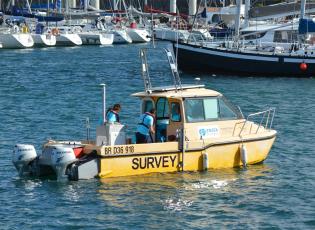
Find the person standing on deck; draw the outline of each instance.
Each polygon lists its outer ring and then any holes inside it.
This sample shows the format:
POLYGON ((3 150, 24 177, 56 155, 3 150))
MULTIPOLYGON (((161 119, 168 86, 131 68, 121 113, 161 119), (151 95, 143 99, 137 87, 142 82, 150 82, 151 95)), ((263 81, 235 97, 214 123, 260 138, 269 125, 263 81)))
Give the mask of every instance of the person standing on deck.
POLYGON ((149 139, 150 136, 151 138, 152 143, 153 141, 151 134, 154 134, 155 132, 154 127, 154 123, 156 111, 154 108, 149 111, 151 112, 146 112, 140 116, 140 121, 138 124, 136 134, 136 142, 137 144, 144 143, 148 143, 149 139))
POLYGON ((115 104, 112 109, 109 109, 106 114, 106 119, 108 123, 118 123, 120 122, 119 113, 121 109, 121 108, 120 104, 115 104))

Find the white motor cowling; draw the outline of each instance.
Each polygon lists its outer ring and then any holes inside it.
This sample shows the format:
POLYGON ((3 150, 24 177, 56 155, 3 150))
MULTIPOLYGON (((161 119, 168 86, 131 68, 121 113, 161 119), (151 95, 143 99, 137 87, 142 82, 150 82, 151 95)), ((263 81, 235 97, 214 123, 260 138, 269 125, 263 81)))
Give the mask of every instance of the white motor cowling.
POLYGON ((26 171, 30 163, 31 162, 36 159, 37 155, 36 151, 33 145, 23 144, 16 144, 13 151, 12 161, 21 176, 26 171))
POLYGON ((77 161, 76 157, 72 148, 62 145, 57 145, 53 147, 51 159, 52 161, 52 165, 54 168, 58 179, 61 179, 66 177, 66 170, 68 166, 69 165, 76 161, 77 161))

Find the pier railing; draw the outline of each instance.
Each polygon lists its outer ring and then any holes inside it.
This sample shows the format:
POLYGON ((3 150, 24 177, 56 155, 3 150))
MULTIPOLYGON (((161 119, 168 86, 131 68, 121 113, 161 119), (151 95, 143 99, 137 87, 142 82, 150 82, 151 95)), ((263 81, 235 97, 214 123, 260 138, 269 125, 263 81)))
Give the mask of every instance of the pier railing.
POLYGON ((272 128, 275 112, 275 108, 270 108, 268 109, 260 112, 249 114, 245 120, 241 122, 236 123, 233 130, 233 136, 235 136, 238 125, 242 125, 238 134, 239 138, 243 135, 257 134, 261 128, 264 128, 264 130, 269 130, 272 128), (248 128, 245 126, 250 125, 248 128))

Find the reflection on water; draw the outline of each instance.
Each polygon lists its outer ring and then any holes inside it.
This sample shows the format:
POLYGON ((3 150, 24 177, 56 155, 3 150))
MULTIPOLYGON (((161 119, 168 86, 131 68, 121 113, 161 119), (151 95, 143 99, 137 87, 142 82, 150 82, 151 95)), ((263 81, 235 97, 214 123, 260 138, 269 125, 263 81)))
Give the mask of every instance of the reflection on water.
MULTIPOLYGON (((174 212, 179 212, 204 205, 203 199, 209 199, 206 197, 216 197, 223 194, 231 197, 242 195, 238 198, 245 198, 250 193, 257 190, 261 186, 260 182, 266 186, 267 182, 266 178, 273 169, 269 166, 261 164, 259 165, 250 166, 246 169, 233 169, 213 170, 206 172, 189 172, 148 174, 136 176, 100 179, 100 183, 97 191, 100 199, 109 206, 126 209, 129 206, 134 207, 134 205, 144 205, 148 202, 157 205, 158 209, 174 212)), ((273 183, 271 179, 269 183, 273 183)), ((213 201, 209 202, 213 205, 213 201)))

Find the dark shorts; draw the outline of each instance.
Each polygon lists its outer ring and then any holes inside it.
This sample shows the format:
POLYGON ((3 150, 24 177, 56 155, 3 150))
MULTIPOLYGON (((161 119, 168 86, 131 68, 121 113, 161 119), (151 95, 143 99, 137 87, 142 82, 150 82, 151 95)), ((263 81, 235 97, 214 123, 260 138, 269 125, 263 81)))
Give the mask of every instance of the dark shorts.
POLYGON ((144 143, 148 143, 148 138, 149 136, 141 134, 142 133, 136 132, 136 143, 139 144, 144 143))

